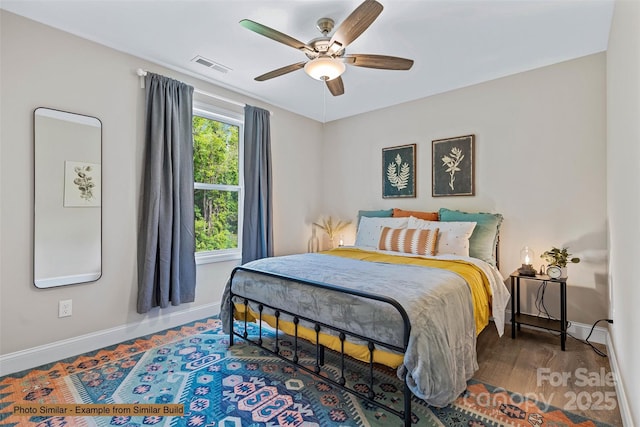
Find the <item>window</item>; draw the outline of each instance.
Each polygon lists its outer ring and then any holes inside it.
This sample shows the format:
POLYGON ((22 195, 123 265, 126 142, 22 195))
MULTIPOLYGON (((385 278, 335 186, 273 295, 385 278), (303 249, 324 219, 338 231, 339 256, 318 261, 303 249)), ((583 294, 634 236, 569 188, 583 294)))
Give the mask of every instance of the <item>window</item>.
POLYGON ((194 202, 196 245, 196 263, 201 263, 241 258, 242 203, 243 199, 243 184, 241 168, 242 162, 243 116, 217 112, 212 107, 194 108, 193 121, 194 161, 194 202))

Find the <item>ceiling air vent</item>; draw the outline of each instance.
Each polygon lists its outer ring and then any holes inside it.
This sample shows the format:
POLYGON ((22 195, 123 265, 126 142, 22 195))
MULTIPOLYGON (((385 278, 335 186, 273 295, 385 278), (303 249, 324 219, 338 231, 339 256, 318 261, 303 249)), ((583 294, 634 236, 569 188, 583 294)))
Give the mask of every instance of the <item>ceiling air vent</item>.
POLYGON ((197 56, 192 59, 192 62, 195 62, 206 67, 222 73, 225 74, 231 70, 230 68, 223 65, 215 62, 206 58, 199 56, 197 56))

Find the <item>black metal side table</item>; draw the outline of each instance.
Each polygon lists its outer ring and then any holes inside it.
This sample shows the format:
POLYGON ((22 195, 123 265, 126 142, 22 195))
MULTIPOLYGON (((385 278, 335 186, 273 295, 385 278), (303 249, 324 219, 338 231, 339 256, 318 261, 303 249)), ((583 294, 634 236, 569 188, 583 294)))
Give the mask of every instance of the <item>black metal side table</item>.
POLYGON ((557 279, 553 279, 546 275, 526 276, 520 274, 516 271, 510 275, 511 285, 511 313, 512 339, 516 339, 516 329, 519 331, 522 324, 553 331, 559 332, 561 339, 561 350, 565 351, 567 332, 566 286, 567 277, 562 277, 557 279), (521 279, 554 284, 559 284, 560 288, 560 320, 550 319, 521 313, 520 304, 520 283, 521 279))

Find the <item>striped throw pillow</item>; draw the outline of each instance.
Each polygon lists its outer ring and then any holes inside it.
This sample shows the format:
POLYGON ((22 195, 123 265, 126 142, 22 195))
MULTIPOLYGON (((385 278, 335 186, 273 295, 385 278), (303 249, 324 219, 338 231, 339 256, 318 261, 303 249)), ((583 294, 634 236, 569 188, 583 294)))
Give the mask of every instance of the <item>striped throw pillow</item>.
POLYGON ((439 229, 410 229, 408 228, 396 229, 388 227, 383 227, 381 231, 378 249, 383 250, 416 254, 421 255, 435 255, 439 229))

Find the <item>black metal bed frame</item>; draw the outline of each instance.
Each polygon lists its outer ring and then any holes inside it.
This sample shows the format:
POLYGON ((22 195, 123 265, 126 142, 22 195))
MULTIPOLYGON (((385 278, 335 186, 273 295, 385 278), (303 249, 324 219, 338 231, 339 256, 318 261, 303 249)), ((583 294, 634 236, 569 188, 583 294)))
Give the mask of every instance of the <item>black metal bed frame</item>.
POLYGON ((404 411, 399 411, 380 402, 374 400, 375 395, 373 391, 374 373, 373 353, 378 345, 403 353, 407 351, 411 326, 408 315, 402 306, 393 298, 319 282, 267 272, 240 266, 232 270, 229 289, 230 293, 230 318, 229 322, 230 338, 230 346, 234 346, 234 335, 253 344, 306 372, 316 375, 321 371, 321 367, 324 363, 324 355, 325 347, 319 343, 319 336, 321 331, 331 330, 337 332, 341 343, 340 359, 341 363, 341 375, 338 381, 325 377, 321 377, 322 381, 327 382, 372 404, 389 411, 404 420, 405 427, 410 426, 412 420, 411 405, 412 393, 409 388, 406 379, 406 369, 403 376, 404 411), (270 306, 247 296, 233 293, 233 279, 238 270, 291 281, 301 284, 356 296, 385 303, 394 307, 403 319, 403 346, 386 343, 376 339, 341 329, 296 313, 291 312, 281 307, 270 306), (347 386, 345 376, 345 358, 344 345, 347 335, 366 342, 369 350, 369 391, 365 394, 347 386), (313 371, 299 363, 298 326, 301 320, 313 324, 316 335, 315 350, 315 365, 313 371), (282 313, 292 317, 294 326, 294 351, 291 359, 281 354, 279 344, 279 320, 282 313), (262 333, 262 315, 265 307, 274 310, 275 322, 275 342, 273 349, 263 346, 262 333), (249 302, 258 304, 258 315, 259 335, 257 341, 250 339, 247 330, 249 302), (244 333, 235 332, 234 327, 235 297, 240 298, 244 306, 244 333))

